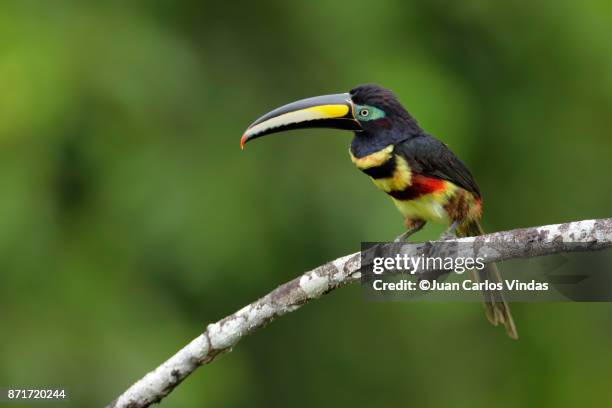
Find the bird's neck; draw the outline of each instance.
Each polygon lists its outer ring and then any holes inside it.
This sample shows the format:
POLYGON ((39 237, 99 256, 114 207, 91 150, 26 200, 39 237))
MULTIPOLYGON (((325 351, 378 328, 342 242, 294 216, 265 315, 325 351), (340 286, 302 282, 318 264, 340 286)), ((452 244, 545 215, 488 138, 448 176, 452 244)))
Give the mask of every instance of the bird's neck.
POLYGON ((385 140, 385 138, 378 138, 371 135, 366 131, 362 131, 360 132, 355 132, 355 135, 351 143, 350 150, 352 155, 358 158, 368 156, 379 151, 383 149, 391 144, 389 140, 385 140))
POLYGON ((399 132, 387 131, 383 133, 381 132, 375 132, 363 131, 356 132, 350 146, 350 151, 353 156, 357 158, 361 158, 371 155, 384 149, 388 146, 398 144, 415 136, 416 134, 405 132, 399 132))
POLYGON ((400 171, 396 181, 400 181, 403 187, 410 184, 410 170, 406 161, 402 157, 397 157, 395 150, 397 145, 418 135, 411 132, 395 132, 391 131, 371 133, 366 130, 364 131, 356 132, 349 149, 350 153, 351 159, 358 169, 365 173, 373 179, 391 177, 397 169, 407 171, 400 171))

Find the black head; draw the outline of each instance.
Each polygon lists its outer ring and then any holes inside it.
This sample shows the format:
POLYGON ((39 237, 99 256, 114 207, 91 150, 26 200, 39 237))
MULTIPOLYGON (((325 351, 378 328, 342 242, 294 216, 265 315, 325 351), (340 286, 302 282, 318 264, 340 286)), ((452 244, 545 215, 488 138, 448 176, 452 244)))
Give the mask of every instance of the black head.
POLYGON ((358 119, 364 131, 376 132, 394 129, 403 133, 407 133, 420 132, 421 130, 416 121, 406 110, 401 104, 393 92, 389 90, 373 84, 364 84, 356 87, 350 90, 350 95, 354 105, 356 118, 358 119), (375 108, 374 112, 371 112, 370 107, 375 108), (360 115, 365 112, 366 116, 360 115))
POLYGON ((406 111, 392 91, 373 84, 364 84, 353 88, 350 92, 351 98, 354 104, 355 116, 363 130, 356 132, 351 147, 353 154, 359 157, 378 150, 392 144, 401 142, 422 133, 421 129, 415 119, 406 111))

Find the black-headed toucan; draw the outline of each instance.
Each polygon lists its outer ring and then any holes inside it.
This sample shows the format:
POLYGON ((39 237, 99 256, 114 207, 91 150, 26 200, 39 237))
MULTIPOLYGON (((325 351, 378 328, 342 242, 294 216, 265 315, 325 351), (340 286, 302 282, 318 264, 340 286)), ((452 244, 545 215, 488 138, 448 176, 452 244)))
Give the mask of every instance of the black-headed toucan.
MULTIPOLYGON (((401 104, 392 92, 376 85, 366 84, 354 88, 348 93, 321 96, 300 100, 280 107, 262 116, 248 127, 241 140, 241 147, 251 140, 263 136, 292 129, 315 127, 334 128, 354 131, 354 136, 349 150, 351 159, 358 168, 370 177, 375 185, 389 195, 404 218, 407 231, 403 234, 404 238, 421 229, 427 221, 441 222, 450 226, 448 232, 460 236, 474 236, 484 234, 479 223, 482 213, 482 202, 480 190, 469 170, 446 145, 425 132, 401 104)), ((510 337, 517 338, 517 333, 509 307, 500 291, 486 291, 484 295, 486 316, 495 325, 502 323, 510 337)), ((477 274, 480 281, 501 282, 501 277, 494 264, 489 264, 477 274)))

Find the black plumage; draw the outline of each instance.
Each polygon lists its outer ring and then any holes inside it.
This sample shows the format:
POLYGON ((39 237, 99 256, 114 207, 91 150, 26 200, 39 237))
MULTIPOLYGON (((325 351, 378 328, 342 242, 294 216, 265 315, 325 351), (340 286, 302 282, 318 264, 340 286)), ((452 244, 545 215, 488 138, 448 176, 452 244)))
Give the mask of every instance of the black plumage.
POLYGON ((375 121, 362 123, 363 130, 355 132, 355 137, 351 145, 351 151, 355 157, 363 157, 376 152, 391 144, 395 145, 394 153, 399 154, 407 160, 412 171, 425 176, 446 180, 474 194, 479 199, 481 195, 479 188, 471 173, 464 164, 445 144, 423 131, 416 121, 401 104, 391 91, 372 84, 366 84, 353 88, 350 92, 353 102, 357 104, 374 106, 383 110, 386 114, 385 118, 375 121))
POLYGON ((449 181, 458 186, 474 194, 477 199, 481 197, 480 189, 471 173, 464 164, 445 144, 429 135, 423 133, 415 137, 410 138, 396 145, 394 151, 406 159, 414 172, 428 177, 438 178, 449 181))

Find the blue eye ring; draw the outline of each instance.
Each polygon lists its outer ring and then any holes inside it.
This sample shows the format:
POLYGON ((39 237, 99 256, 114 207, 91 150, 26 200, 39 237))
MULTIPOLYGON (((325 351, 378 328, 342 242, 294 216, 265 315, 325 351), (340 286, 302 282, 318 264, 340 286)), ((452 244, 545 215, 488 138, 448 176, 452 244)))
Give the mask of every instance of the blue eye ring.
POLYGON ((366 105, 355 105, 355 117, 360 121, 374 121, 382 118, 386 116, 383 110, 374 106, 366 105))

